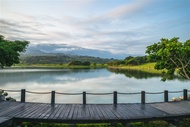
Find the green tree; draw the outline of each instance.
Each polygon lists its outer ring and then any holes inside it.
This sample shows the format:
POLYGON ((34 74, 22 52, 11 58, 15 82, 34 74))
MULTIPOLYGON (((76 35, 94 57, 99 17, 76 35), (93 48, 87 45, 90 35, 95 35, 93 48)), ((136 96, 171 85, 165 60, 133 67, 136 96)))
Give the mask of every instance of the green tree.
POLYGON ((147 60, 146 56, 139 56, 135 57, 129 56, 130 57, 126 57, 125 60, 125 64, 128 65, 138 65, 143 64, 147 62, 147 60))
POLYGON ((178 73, 183 77, 187 79, 190 79, 190 40, 186 40, 188 41, 184 42, 185 43, 179 42, 179 38, 175 38, 175 37, 171 39, 168 39, 162 38, 160 42, 154 44, 147 47, 146 54, 147 52, 149 56, 147 57, 151 60, 155 60, 156 62, 155 69, 160 70, 164 69, 167 70, 166 77, 163 78, 164 82, 167 78, 170 79, 173 77, 173 76, 176 69, 178 69, 178 73))
POLYGON ((28 41, 21 41, 17 40, 13 41, 7 40, 4 39, 4 36, 0 35, 0 67, 3 68, 5 66, 12 66, 12 65, 20 62, 20 61, 19 57, 21 52, 25 51, 25 50, 29 43, 28 41))
POLYGON ((109 66, 115 66, 124 65, 125 63, 125 61, 123 60, 114 60, 116 61, 111 61, 107 63, 109 66))
POLYGON ((90 66, 90 62, 89 61, 85 61, 81 64, 84 66, 90 66))
POLYGON ((82 62, 80 61, 73 61, 68 64, 69 66, 82 65, 82 62))
POLYGON ((135 57, 131 56, 129 56, 127 57, 123 60, 127 61, 135 57))

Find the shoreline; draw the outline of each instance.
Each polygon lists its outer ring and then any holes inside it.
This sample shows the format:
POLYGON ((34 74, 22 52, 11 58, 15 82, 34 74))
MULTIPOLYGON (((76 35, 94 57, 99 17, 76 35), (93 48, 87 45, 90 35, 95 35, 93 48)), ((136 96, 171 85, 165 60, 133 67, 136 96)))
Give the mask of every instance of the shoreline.
POLYGON ((61 65, 63 64, 33 64, 29 65, 25 64, 19 64, 17 65, 12 66, 10 67, 3 67, 6 69, 94 69, 105 68, 108 66, 102 65, 97 64, 96 66, 92 65, 88 66, 79 66, 81 65, 75 66, 69 66, 66 64, 61 65))
POLYGON ((154 69, 155 63, 146 63, 148 64, 144 64, 137 66, 125 66, 127 65, 119 66, 110 66, 107 68, 113 69, 128 70, 143 71, 144 72, 156 74, 162 74, 162 70, 158 70, 154 69))

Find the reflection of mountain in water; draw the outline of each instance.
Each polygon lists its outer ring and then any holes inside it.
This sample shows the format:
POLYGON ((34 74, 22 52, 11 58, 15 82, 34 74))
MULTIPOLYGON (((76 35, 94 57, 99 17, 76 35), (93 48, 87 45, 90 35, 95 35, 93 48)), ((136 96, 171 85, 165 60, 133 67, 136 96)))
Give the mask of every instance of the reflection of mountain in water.
POLYGON ((83 80, 89 78, 94 78, 94 73, 98 73, 95 77, 99 77, 103 76, 104 75, 102 72, 102 75, 97 72, 99 71, 98 70, 88 69, 62 69, 64 70, 58 69, 57 70, 51 69, 47 70, 41 69, 42 70, 38 69, 21 69, 17 71, 16 72, 13 68, 12 70, 5 70, 5 72, 0 71, 0 79, 1 83, 0 85, 2 86, 5 84, 13 82, 16 83, 20 83, 35 82, 39 84, 52 84, 57 83, 64 84, 70 82, 75 82, 83 80))
MULTIPOLYGON (((152 78, 157 77, 159 78, 160 76, 160 78, 164 75, 162 74, 151 73, 147 72, 138 70, 124 69, 110 69, 112 68, 108 69, 109 71, 117 74, 123 74, 127 77, 129 78, 144 79, 152 78)), ((184 81, 186 80, 179 76, 174 76, 174 79, 178 79, 179 80, 184 81)))

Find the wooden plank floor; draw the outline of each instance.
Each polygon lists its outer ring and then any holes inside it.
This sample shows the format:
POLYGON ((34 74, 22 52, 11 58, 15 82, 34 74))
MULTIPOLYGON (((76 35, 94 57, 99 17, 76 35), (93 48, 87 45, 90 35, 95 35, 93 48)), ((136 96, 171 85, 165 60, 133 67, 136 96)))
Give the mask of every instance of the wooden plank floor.
POLYGON ((11 125, 12 123, 12 118, 6 117, 0 117, 0 127, 6 127, 11 125))
POLYGON ((54 105, 43 103, 31 103, 27 102, 23 103, 19 102, 8 102, 4 101, 0 103, 0 123, 4 123, 3 118, 13 118, 14 121, 43 122, 47 122, 70 123, 89 123, 112 122, 126 122, 141 121, 161 119, 171 119, 181 117, 190 117, 190 101, 188 101, 160 103, 138 104, 140 103, 130 104, 119 104, 115 105, 111 104, 85 104, 87 105, 79 104, 54 104, 54 105))

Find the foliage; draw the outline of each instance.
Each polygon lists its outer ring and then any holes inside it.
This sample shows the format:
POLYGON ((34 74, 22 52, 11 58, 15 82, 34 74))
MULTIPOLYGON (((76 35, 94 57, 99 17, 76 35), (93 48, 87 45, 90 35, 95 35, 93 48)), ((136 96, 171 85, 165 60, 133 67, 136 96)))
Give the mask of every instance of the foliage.
POLYGON ((183 120, 179 121, 179 125, 176 127, 189 127, 190 125, 190 118, 184 118, 186 119, 181 119, 183 120))
POLYGON ((8 93, 3 90, 0 89, 0 101, 6 101, 4 100, 9 101, 15 101, 17 100, 11 97, 5 97, 8 96, 8 93))
POLYGON ((145 56, 139 56, 135 57, 129 56, 130 57, 126 57, 125 60, 125 64, 128 65, 138 65, 142 64, 147 63, 147 57, 145 56))
POLYGON ((16 63, 19 63, 20 60, 19 59, 20 54, 19 53, 23 52, 28 45, 30 43, 27 41, 21 41, 17 40, 13 41, 6 40, 5 41, 4 36, 0 35, 0 67, 3 68, 5 66, 11 66, 16 63))
MULTIPOLYGON (((167 122, 162 120, 156 120, 158 121, 142 122, 136 122, 128 123, 128 126, 133 127, 168 127, 172 126, 167 122)), ((68 127, 73 126, 68 124, 51 123, 37 123, 23 122, 21 125, 21 127, 68 127)), ((116 124, 104 123, 97 124, 99 123, 95 124, 76 124, 75 127, 122 127, 122 124, 120 123, 116 124)), ((190 118, 183 118, 185 119, 181 119, 178 123, 177 122, 175 126, 178 127, 189 127, 190 123, 190 118)))
POLYGON ((117 60, 111 61, 107 63, 109 66, 115 66, 126 65, 130 65, 134 66, 139 65, 146 63, 147 63, 147 57, 145 56, 139 56, 135 57, 129 56, 127 57, 123 60, 117 60))
POLYGON ((126 61, 127 61, 134 58, 133 56, 129 56, 124 59, 126 61))
POLYGON ((119 124, 114 125, 114 126, 109 123, 103 123, 97 124, 99 123, 95 124, 72 124, 74 125, 70 124, 66 124, 52 123, 39 123, 35 122, 37 123, 32 122, 34 123, 28 122, 23 122, 21 125, 21 127, 68 127, 72 126, 77 127, 123 127, 121 126, 123 125, 119 124))
POLYGON ((92 67, 93 65, 94 67, 98 64, 96 63, 92 63, 92 67))
MULTIPOLYGON (((134 66, 110 66, 109 65, 108 70, 117 74, 120 73, 118 74, 123 74, 128 77, 131 77, 139 79, 147 78, 156 77, 162 77, 166 74, 163 74, 162 70, 156 70, 154 67, 156 63, 147 63, 140 65, 136 66, 132 65, 134 66)), ((176 79, 182 81, 186 81, 189 79, 185 79, 179 75, 175 75, 174 74, 173 79, 176 79)))
POLYGON ((85 61, 81 64, 85 66, 90 66, 90 62, 89 61, 85 61))
POLYGON ((5 96, 8 96, 8 93, 6 92, 3 91, 5 90, 0 90, 0 98, 1 96, 0 101, 5 100, 5 96))
POLYGON ((90 62, 88 61, 80 62, 82 61, 73 61, 69 63, 68 66, 79 66, 77 65, 81 66, 79 65, 84 66, 90 66, 90 62))
POLYGON ((68 64, 69 66, 78 65, 82 65, 82 62, 80 61, 73 61, 68 64))
POLYGON ((106 64, 109 66, 115 66, 124 65, 125 63, 125 61, 121 60, 116 60, 118 61, 114 60, 116 61, 111 61, 106 64))
POLYGON ((169 40, 169 39, 162 38, 161 41, 152 45, 148 46, 146 52, 149 56, 148 55, 149 60, 156 60, 157 62, 155 66, 155 69, 159 70, 163 70, 163 69, 167 70, 166 76, 163 79, 164 82, 167 79, 172 79, 174 75, 175 70, 178 69, 178 73, 185 78, 190 79, 190 40, 186 40, 188 41, 184 42, 185 43, 179 42, 179 38, 173 38, 169 40))
POLYGON ((22 55, 21 58, 21 63, 28 64, 66 64, 72 61, 79 61, 83 62, 88 61, 91 63, 97 63, 104 64, 112 60, 110 59, 106 59, 97 57, 85 56, 70 55, 62 54, 40 54, 42 55, 34 56, 30 56, 22 55))
POLYGON ((131 127, 168 127, 168 123, 165 121, 151 121, 149 122, 144 123, 142 122, 135 122, 131 124, 131 127))
POLYGON ((69 127, 69 125, 68 124, 64 124, 50 123, 44 123, 30 122, 23 122, 21 125, 21 127, 69 127))
POLYGON ((14 68, 23 68, 21 69, 25 68, 26 70, 26 68, 31 69, 69 69, 67 68, 72 69, 87 69, 94 68, 92 69, 97 68, 104 68, 108 66, 105 64, 99 64, 93 63, 89 66, 79 65, 71 66, 67 65, 69 64, 17 64, 14 66, 11 67, 14 68))

